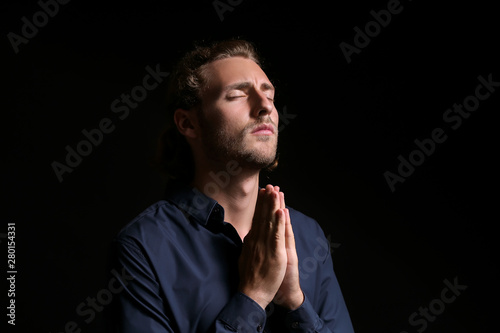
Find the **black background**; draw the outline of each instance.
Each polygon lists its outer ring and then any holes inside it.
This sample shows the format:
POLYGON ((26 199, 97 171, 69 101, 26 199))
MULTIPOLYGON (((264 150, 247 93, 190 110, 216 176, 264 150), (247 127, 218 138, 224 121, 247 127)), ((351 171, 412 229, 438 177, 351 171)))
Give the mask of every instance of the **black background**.
MULTIPOLYGON (((411 326, 408 317, 440 296, 446 279, 468 286, 424 331, 429 332, 488 332, 497 327, 499 266, 493 253, 497 248, 497 152, 499 88, 455 131, 442 120, 445 111, 474 93, 480 75, 500 81, 498 41, 499 25, 493 2, 463 2, 401 1, 402 9, 348 64, 339 46, 342 41, 352 45, 356 26, 362 28, 373 19, 369 12, 387 8, 387 1, 338 2, 243 0, 224 13, 221 21, 211 1, 190 2, 154 1, 121 2, 73 1, 59 7, 59 12, 15 53, 6 35, 10 32, 21 34, 23 15, 31 20, 40 7, 35 1, 7 1, 1 2, 3 103, 2 111, 2 189, 4 193, 1 234, 7 233, 7 223, 16 222, 16 332, 62 332, 67 322, 75 321, 83 332, 102 332, 102 312, 88 324, 75 311, 78 305, 107 286, 106 259, 110 240, 132 218, 161 197, 164 187, 161 177, 148 163, 154 152, 156 139, 165 123, 164 104, 165 82, 153 91, 122 121, 110 109, 111 102, 141 83, 148 66, 170 72, 174 60, 196 40, 215 40, 240 36, 254 42, 265 59, 266 72, 278 86, 277 109, 296 117, 287 119, 280 135, 280 167, 263 182, 281 185, 289 205, 317 219, 335 244, 334 264, 356 332, 415 332, 423 326, 411 326), (416 147, 414 139, 424 140, 437 127, 443 128, 448 138, 392 193, 384 177, 384 171, 397 172, 399 154, 407 157, 416 147), (97 127, 102 118, 110 118, 117 127, 59 183, 51 165, 54 160, 64 164, 66 144, 74 148, 84 137, 80 131, 97 127)), ((7 284, 2 284, 2 307, 7 307, 7 284)), ((0 246, 6 259, 7 241, 4 237, 0 246)), ((2 326, 8 319, 3 313, 2 326)))

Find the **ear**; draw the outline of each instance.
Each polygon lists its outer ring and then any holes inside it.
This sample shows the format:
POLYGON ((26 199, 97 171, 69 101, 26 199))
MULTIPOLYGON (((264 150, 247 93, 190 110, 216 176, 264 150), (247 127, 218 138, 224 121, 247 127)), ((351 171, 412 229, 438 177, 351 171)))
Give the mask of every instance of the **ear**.
POLYGON ((174 121, 180 133, 188 139, 190 138, 193 139, 197 138, 199 136, 197 123, 196 112, 193 110, 177 109, 174 113, 174 121))

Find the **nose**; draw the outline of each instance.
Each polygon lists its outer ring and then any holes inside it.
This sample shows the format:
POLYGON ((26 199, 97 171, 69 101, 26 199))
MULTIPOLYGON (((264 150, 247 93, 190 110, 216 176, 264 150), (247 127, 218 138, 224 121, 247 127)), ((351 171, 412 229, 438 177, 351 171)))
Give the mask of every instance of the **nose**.
POLYGON ((264 93, 260 91, 254 91, 253 98, 252 97, 253 103, 252 107, 253 115, 256 117, 263 117, 268 115, 272 112, 274 108, 274 104, 273 101, 268 98, 265 93, 264 93))

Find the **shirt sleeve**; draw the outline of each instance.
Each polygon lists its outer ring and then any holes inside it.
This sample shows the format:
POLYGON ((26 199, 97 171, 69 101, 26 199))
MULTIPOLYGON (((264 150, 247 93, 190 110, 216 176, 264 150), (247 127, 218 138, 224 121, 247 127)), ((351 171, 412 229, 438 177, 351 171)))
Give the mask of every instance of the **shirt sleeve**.
MULTIPOLYGON (((114 286, 116 293, 107 315, 108 325, 110 332, 129 333, 181 333, 175 322, 184 318, 175 318, 164 304, 160 296, 159 286, 147 260, 135 244, 124 241, 116 241, 112 261, 115 267, 112 271, 114 286)), ((219 333, 233 332, 250 333, 257 333, 262 332, 266 322, 266 312, 254 301, 243 293, 237 292, 229 301, 216 318, 210 332, 219 333)))
POLYGON ((255 333, 262 332, 266 323, 266 312, 253 300, 241 292, 238 292, 223 309, 219 315, 215 323, 215 332, 230 332, 255 333))
POLYGON ((159 285, 155 278, 153 273, 144 256, 137 248, 134 244, 124 240, 114 241, 112 258, 113 274, 112 278, 117 280, 118 290, 113 299, 108 316, 109 325, 112 332, 129 333, 159 333, 176 332, 175 322, 172 322, 164 308, 163 301, 159 295, 159 285))

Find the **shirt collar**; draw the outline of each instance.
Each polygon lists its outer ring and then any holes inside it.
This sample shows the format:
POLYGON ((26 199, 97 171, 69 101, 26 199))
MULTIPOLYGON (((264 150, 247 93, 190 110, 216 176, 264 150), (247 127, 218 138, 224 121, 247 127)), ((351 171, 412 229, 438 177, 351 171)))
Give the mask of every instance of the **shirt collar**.
POLYGON ((184 183, 173 183, 168 185, 165 193, 166 195, 166 199, 171 202, 190 216, 197 222, 203 225, 207 225, 210 220, 213 219, 224 221, 224 208, 214 200, 201 192, 196 188, 184 183))

